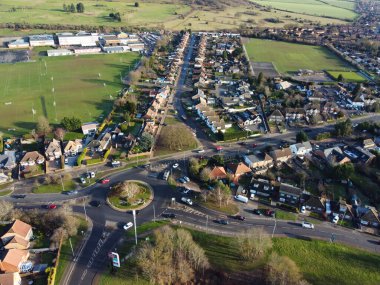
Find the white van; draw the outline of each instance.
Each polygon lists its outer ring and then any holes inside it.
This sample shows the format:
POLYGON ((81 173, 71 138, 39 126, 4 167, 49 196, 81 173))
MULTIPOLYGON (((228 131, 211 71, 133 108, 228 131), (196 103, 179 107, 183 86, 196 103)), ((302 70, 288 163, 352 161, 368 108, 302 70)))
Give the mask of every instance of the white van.
POLYGON ((244 196, 240 195, 238 195, 234 197, 235 199, 239 201, 244 203, 248 203, 248 198, 244 196))

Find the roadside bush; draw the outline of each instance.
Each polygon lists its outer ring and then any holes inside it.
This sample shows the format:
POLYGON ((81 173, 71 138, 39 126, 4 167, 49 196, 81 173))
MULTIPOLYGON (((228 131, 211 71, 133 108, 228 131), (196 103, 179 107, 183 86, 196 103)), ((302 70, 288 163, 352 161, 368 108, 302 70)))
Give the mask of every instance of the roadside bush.
POLYGON ((78 156, 77 163, 78 166, 81 166, 82 164, 82 162, 85 157, 88 150, 87 148, 84 148, 82 153, 78 156))
POLYGON ((281 209, 288 211, 295 212, 293 213, 297 213, 299 212, 298 208, 290 205, 279 203, 277 203, 276 206, 281 209))

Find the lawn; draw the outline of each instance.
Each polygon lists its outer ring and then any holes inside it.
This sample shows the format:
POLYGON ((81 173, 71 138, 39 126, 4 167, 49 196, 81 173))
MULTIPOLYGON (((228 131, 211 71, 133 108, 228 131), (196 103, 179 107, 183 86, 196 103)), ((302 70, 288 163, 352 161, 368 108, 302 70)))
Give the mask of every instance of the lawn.
POLYGON ((142 206, 142 204, 132 204, 134 203, 141 199, 145 202, 147 202, 151 196, 152 194, 149 188, 145 185, 140 183, 130 182, 129 183, 137 184, 139 188, 139 189, 138 193, 131 198, 126 200, 121 198, 118 196, 110 196, 108 197, 108 201, 115 207, 121 209, 134 209, 138 208, 142 206))
POLYGON ((12 190, 6 190, 4 191, 0 191, 0 196, 4 196, 8 195, 14 191, 12 190))
POLYGON ((354 11, 354 7, 355 3, 350 1, 340 0, 326 0, 328 1, 312 0, 301 1, 293 0, 250 0, 264 6, 269 6, 275 9, 297 13, 303 14, 314 15, 324 17, 334 18, 346 20, 351 20, 355 19, 357 15, 354 11))
POLYGON ((155 24, 179 18, 179 15, 189 11, 190 7, 182 4, 158 3, 160 1, 144 2, 139 2, 139 7, 134 7, 134 1, 127 2, 125 1, 103 1, 99 2, 88 0, 79 1, 84 4, 85 9, 85 13, 67 13, 63 11, 63 3, 68 4, 72 3, 59 0, 36 0, 32 2, 28 0, 2 0, 0 8, 0 23, 16 22, 21 23, 33 23, 73 25, 90 25, 119 27, 127 25, 132 26, 146 24, 155 24), (108 15, 113 12, 114 13, 119 12, 122 18, 121 22, 113 20, 108 15), (17 11, 10 12, 13 7, 17 11))
POLYGON ((342 75, 345 81, 352 82, 363 82, 367 80, 357 72, 349 72, 339 71, 327 71, 328 74, 335 80, 337 80, 340 74, 341 75, 342 75))
MULTIPOLYGON (((62 187, 61 183, 56 184, 42 185, 41 185, 33 190, 33 193, 36 194, 57 193, 61 193, 62 191, 62 187)), ((75 190, 76 184, 71 180, 68 181, 64 181, 63 183, 65 192, 66 191, 75 190)))
POLYGON ((317 71, 326 70, 348 71, 353 69, 349 64, 340 59, 326 48, 318 46, 314 46, 268 40, 252 39, 245 44, 250 60, 257 62, 272 62, 280 73, 293 73, 301 69, 309 69, 317 71))
POLYGON ((120 80, 121 75, 126 75, 131 67, 139 58, 138 53, 128 53, 126 54, 92 55, 73 57, 58 57, 54 58, 38 57, 36 61, 24 63, 10 64, 0 64, 0 72, 3 76, 0 82, 0 130, 8 135, 28 133, 34 128, 39 116, 46 116, 52 124, 60 122, 64 116, 75 116, 80 118, 83 122, 99 120, 111 110, 115 96, 123 86, 120 80), (7 131, 12 127, 16 131, 7 131))

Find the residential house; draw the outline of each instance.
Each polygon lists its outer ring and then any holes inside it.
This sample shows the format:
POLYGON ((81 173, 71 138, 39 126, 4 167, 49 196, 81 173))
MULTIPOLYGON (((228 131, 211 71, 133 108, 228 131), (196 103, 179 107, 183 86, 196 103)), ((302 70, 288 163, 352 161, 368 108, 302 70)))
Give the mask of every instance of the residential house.
POLYGON ((21 285, 21 277, 19 273, 17 272, 13 272, 11 273, 6 273, 0 274, 0 284, 3 285, 21 285))
POLYGON ((324 199, 313 195, 306 195, 302 198, 306 201, 302 204, 305 206, 306 210, 317 213, 323 213, 325 210, 324 199))
POLYGON ((302 108, 286 108, 285 111, 285 119, 291 121, 297 121, 305 118, 305 110, 302 108))
POLYGON ((304 155, 308 154, 312 151, 312 147, 309 141, 305 142, 290 145, 289 148, 294 156, 299 156, 303 157, 304 155))
POLYGON ((62 155, 61 144, 59 140, 53 139, 48 145, 48 146, 45 151, 45 155, 47 159, 51 161, 57 159, 59 159, 61 156, 62 155))
POLYGON ((372 149, 376 148, 376 146, 375 142, 371 139, 364 139, 362 143, 363 148, 366 149, 372 149))
POLYGON ((3 168, 7 170, 10 170, 17 166, 16 159, 16 152, 14 151, 4 151, 4 154, 0 154, 0 168, 3 168))
POLYGON ((298 206, 299 201, 302 194, 302 189, 299 188, 285 183, 281 183, 279 191, 279 201, 283 203, 289 204, 294 206, 298 206))
POLYGON ((378 228, 380 225, 380 218, 379 214, 375 208, 373 207, 366 206, 365 209, 366 209, 364 213, 361 215, 360 220, 361 224, 367 226, 378 228))
POLYGON ((281 149, 277 149, 270 152, 270 154, 276 164, 280 164, 289 161, 292 157, 292 153, 290 149, 291 148, 283 148, 281 149))
POLYGON ((312 117, 320 114, 320 109, 319 105, 310 103, 306 105, 305 104, 304 109, 305 113, 307 117, 312 117))
POLYGON ((286 81, 282 81, 276 84, 276 89, 281 90, 285 90, 291 87, 293 85, 290 82, 286 81))
POLYGON ((45 161, 45 159, 43 155, 42 155, 37 151, 34 151, 30 152, 26 152, 24 156, 20 162, 20 165, 23 166, 32 166, 38 164, 43 164, 45 161))
POLYGON ((273 158, 266 153, 257 153, 259 154, 247 155, 243 156, 244 161, 249 167, 253 169, 260 168, 267 168, 273 166, 273 158))
POLYGON ((233 177, 233 181, 236 183, 238 182, 239 178, 243 175, 251 172, 251 169, 242 162, 238 162, 240 163, 233 163, 229 164, 227 168, 230 173, 231 173, 233 177))
POLYGON ((322 150, 318 150, 314 153, 323 159, 324 159, 327 164, 331 166, 335 166, 340 165, 351 162, 350 158, 347 157, 343 152, 340 147, 336 146, 335 147, 329 148, 322 150))
POLYGON ((98 150, 96 150, 100 152, 106 150, 108 147, 111 141, 112 135, 111 137, 111 133, 106 133, 101 139, 99 142, 98 150))
POLYGON ((64 148, 64 152, 65 156, 74 156, 81 152, 83 147, 82 140, 78 139, 72 141, 71 140, 67 142, 64 148))
POLYGON ((215 180, 228 178, 227 177, 227 173, 224 167, 222 166, 215 166, 210 173, 209 177, 210 177, 211 180, 215 180))
POLYGON ((322 112, 326 114, 330 114, 330 115, 335 113, 339 111, 339 107, 338 106, 335 102, 331 101, 327 101, 323 106, 322 108, 322 112))
POLYGON ((9 249, 2 251, 0 254, 0 271, 4 272, 5 273, 9 273, 20 272, 21 267, 23 263, 27 261, 29 257, 29 251, 27 250, 13 249, 9 249))
POLYGON ((5 249, 28 249, 30 245, 30 240, 33 234, 32 227, 28 224, 16 219, 6 233, 1 236, 1 241, 5 249))
POLYGON ((271 122, 277 122, 275 123, 283 122, 285 121, 285 117, 284 116, 281 112, 281 111, 277 109, 275 110, 270 114, 272 115, 269 115, 268 120, 271 122))
POLYGON ((252 179, 250 185, 249 184, 250 193, 256 195, 254 196, 266 197, 264 198, 269 198, 273 196, 275 191, 274 192, 274 187, 268 180, 260 179, 252 179))
POLYGON ((98 123, 96 122, 91 122, 83 124, 81 128, 82 128, 82 131, 84 135, 86 135, 92 133, 96 133, 98 127, 98 123))

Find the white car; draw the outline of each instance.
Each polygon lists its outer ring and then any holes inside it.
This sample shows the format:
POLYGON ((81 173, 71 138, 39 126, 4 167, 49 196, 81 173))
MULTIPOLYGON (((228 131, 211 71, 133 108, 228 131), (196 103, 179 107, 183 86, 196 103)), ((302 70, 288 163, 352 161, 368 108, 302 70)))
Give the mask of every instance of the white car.
POLYGON ((183 178, 186 182, 190 182, 190 179, 186 176, 183 177, 183 178))
POLYGON ((314 229, 314 225, 312 223, 306 222, 302 222, 302 227, 305 228, 314 229))
POLYGON ((301 213, 305 213, 306 211, 306 207, 304 206, 302 206, 300 210, 301 213))
POLYGON ((80 177, 81 182, 82 184, 86 184, 86 179, 84 177, 80 177))
POLYGON ((129 222, 123 226, 123 229, 126 230, 131 229, 129 228, 133 227, 133 223, 131 222, 129 222))
POLYGON ((337 224, 339 220, 339 216, 337 215, 333 217, 332 222, 332 223, 337 224))
POLYGON ((95 178, 95 172, 90 172, 90 176, 91 178, 95 178))
POLYGON ((178 168, 179 164, 178 163, 174 163, 176 164, 172 164, 174 165, 171 167, 175 169, 178 168))

